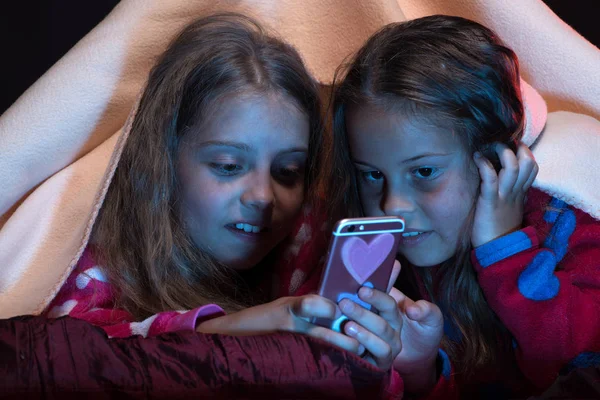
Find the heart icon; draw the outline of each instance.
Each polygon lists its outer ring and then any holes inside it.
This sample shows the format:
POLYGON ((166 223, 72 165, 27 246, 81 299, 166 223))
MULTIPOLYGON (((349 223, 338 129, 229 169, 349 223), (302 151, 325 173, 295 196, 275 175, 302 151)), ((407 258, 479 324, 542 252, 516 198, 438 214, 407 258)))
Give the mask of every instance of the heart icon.
POLYGON ((342 260, 347 270, 358 283, 362 285, 367 280, 386 258, 392 249, 394 244, 394 236, 388 233, 378 235, 368 244, 360 238, 355 237, 351 237, 343 244, 341 254, 342 260))

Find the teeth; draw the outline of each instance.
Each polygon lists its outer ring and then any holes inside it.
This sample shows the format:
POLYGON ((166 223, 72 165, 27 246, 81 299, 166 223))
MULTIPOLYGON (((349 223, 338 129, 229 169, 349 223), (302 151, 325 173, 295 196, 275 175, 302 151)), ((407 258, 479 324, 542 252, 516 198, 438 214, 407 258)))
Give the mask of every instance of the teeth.
POLYGON ((248 233, 256 233, 260 232, 261 228, 257 226, 255 226, 248 224, 242 223, 238 223, 235 225, 236 229, 243 230, 248 233))
POLYGON ((424 232, 407 232, 402 234, 403 237, 413 237, 421 234, 424 232))

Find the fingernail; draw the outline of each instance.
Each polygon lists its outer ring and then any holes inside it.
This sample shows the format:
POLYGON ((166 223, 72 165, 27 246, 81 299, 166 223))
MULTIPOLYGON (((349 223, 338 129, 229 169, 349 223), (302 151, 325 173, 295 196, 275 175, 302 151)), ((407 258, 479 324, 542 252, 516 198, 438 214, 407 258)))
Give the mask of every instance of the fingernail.
POLYGON ((367 287, 362 287, 360 290, 361 294, 360 292, 362 298, 369 298, 373 295, 373 291, 371 288, 367 287))
POLYGON ((350 313, 354 310, 354 306, 353 302, 349 300, 346 300, 341 303, 341 307, 342 311, 346 313, 350 313))
POLYGON ((481 153, 479 152, 475 152, 474 154, 474 158, 478 159, 481 158, 481 153))
POLYGON ((359 344, 358 350, 357 354, 360 356, 362 356, 365 352, 366 349, 365 348, 362 344, 359 344))
POLYGON ((349 323, 347 326, 346 330, 348 335, 353 336, 357 336, 358 334, 358 330, 354 324, 349 323))

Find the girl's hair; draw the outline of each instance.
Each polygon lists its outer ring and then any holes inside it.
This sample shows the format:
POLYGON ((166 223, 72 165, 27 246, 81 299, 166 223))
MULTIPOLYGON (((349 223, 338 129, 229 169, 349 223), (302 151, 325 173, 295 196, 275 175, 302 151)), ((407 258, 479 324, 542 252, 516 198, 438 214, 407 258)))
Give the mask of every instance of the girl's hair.
POLYGON ((190 309, 202 304, 218 302, 226 311, 238 310, 256 302, 247 280, 194 245, 184 228, 178 209, 178 179, 176 172, 179 145, 191 127, 201 121, 210 106, 227 97, 250 93, 261 95, 276 93, 284 96, 309 117, 310 125, 309 145, 305 184, 305 194, 309 191, 318 170, 317 152, 320 146, 320 101, 317 86, 306 70, 298 53, 289 45, 271 36, 254 20, 238 14, 226 13, 202 18, 187 26, 171 44, 151 72, 129 135, 94 229, 93 240, 111 282, 118 291, 118 305, 140 318, 165 310, 190 309))
MULTIPOLYGON (((333 217, 336 208, 350 211, 351 216, 363 214, 359 201, 356 177, 350 157, 345 123, 347 110, 369 104, 408 114, 416 118, 424 117, 448 127, 460 138, 469 154, 480 151, 497 165, 491 144, 495 142, 507 143, 514 151, 523 131, 524 114, 519 85, 520 79, 517 57, 492 31, 479 24, 459 17, 431 16, 402 23, 390 24, 371 37, 349 64, 344 67, 343 81, 336 83, 333 106, 334 120, 334 147, 329 161, 332 171, 330 185, 336 185, 331 212, 333 217)), ((470 237, 473 215, 473 210, 462 228, 463 233, 454 257, 442 264, 435 275, 427 268, 411 268, 405 276, 418 273, 430 297, 448 314, 460 333, 460 343, 452 342, 445 337, 443 344, 457 364, 457 370, 465 379, 482 366, 493 364, 505 347, 499 343, 510 342, 507 331, 486 302, 470 261, 470 237)))

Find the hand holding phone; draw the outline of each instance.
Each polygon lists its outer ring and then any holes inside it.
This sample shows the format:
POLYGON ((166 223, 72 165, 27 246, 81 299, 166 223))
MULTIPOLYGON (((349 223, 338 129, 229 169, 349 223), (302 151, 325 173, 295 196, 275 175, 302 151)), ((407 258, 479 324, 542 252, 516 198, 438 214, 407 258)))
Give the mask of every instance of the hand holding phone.
MULTIPOLYGON (((323 273, 318 294, 333 301, 336 305, 343 299, 349 299, 370 311, 371 305, 358 298, 358 291, 363 285, 386 293, 389 281, 391 276, 400 236, 404 229, 404 220, 398 217, 378 217, 376 218, 363 218, 345 219, 338 222, 334 228, 326 263, 323 273)), ((336 320, 331 320, 316 318, 311 322, 340 332, 342 324, 349 318, 343 315, 336 320)))

